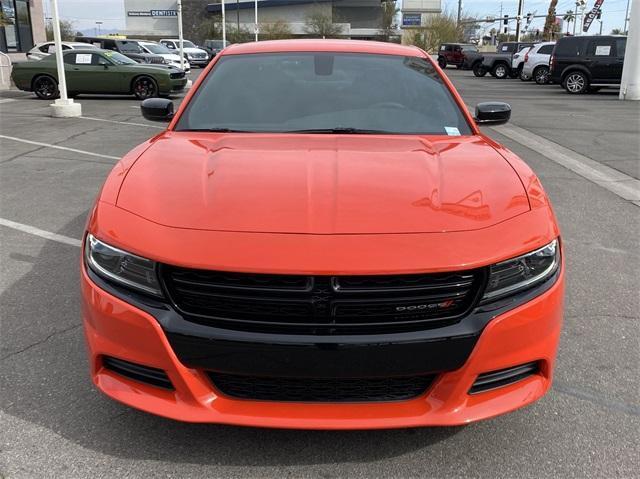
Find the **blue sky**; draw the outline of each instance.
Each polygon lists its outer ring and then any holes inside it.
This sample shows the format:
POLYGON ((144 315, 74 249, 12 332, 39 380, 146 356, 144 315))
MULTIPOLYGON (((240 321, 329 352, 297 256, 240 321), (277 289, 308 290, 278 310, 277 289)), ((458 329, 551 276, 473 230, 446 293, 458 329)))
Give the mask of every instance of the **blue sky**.
MULTIPOLYGON (((102 30, 123 29, 125 24, 124 0, 59 0, 60 17, 72 21, 77 30, 83 30, 95 27, 95 21, 103 21, 102 30)), ((489 15, 499 16, 500 6, 502 2, 504 14, 514 16, 517 12, 518 0, 463 0, 463 5, 465 12, 482 17, 489 15)), ((627 4, 627 0, 605 0, 603 7, 603 32, 608 33, 614 28, 622 28, 627 4)), ((524 0, 524 12, 535 11, 539 14, 546 14, 550 0, 524 0)), ((557 12, 562 15, 568 10, 574 8, 575 0, 559 0, 557 12)), ((457 0, 442 0, 443 8, 455 12, 457 8, 457 0)), ((536 19, 532 26, 534 28, 542 27, 544 19, 536 19)), ((589 33, 595 33, 599 27, 599 22, 594 22, 589 33)), ((43 0, 47 14, 49 7, 49 0, 43 0)), ((588 0, 588 8, 592 7, 595 0, 588 0)))

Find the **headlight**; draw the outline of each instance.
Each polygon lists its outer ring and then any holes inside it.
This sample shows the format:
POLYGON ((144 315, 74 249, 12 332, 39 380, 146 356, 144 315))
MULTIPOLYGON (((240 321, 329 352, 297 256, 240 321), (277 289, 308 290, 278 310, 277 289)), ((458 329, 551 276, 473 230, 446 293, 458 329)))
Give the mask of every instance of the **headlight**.
POLYGON ((560 250, 557 238, 545 246, 525 255, 495 264, 490 267, 489 278, 483 301, 494 300, 520 291, 529 288, 546 280, 556 272, 560 263, 560 250))
POLYGON ((150 260, 113 247, 97 239, 92 235, 88 233, 85 243, 85 260, 88 267, 96 274, 104 278, 141 291, 159 296, 162 295, 156 272, 156 263, 150 260))

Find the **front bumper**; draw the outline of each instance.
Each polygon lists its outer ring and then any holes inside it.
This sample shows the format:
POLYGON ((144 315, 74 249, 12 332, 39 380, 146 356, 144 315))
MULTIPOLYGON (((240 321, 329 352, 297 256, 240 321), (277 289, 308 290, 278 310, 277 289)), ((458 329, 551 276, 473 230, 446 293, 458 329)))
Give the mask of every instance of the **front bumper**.
POLYGON ((188 60, 190 65, 201 66, 205 66, 209 63, 209 59, 207 58, 189 58, 188 60))
POLYGON ((155 309, 152 303, 135 306, 109 292, 109 287, 91 279, 83 266, 81 282, 83 316, 93 381, 101 391, 120 402, 151 413, 183 421, 285 428, 334 429, 363 429, 464 424, 508 412, 533 402, 543 396, 549 388, 561 329, 564 279, 561 269, 556 281, 541 294, 513 309, 474 316, 473 325, 464 319, 455 336, 444 334, 440 328, 430 337, 386 339, 354 346, 353 342, 330 347, 317 343, 291 345, 238 340, 238 333, 233 332, 226 338, 219 333, 212 334, 212 328, 201 331, 169 309, 155 309), (436 378, 425 393, 414 399, 392 402, 366 403, 327 403, 271 402, 230 398, 218 392, 206 373, 210 368, 231 372, 250 374, 298 374, 350 376, 362 374, 393 374, 439 370, 436 378), (103 356, 110 356, 165 371, 176 390, 165 390, 123 377, 103 367, 103 356), (538 372, 516 383, 478 394, 468 394, 469 390, 479 374, 527 363, 537 361, 541 364, 538 372))

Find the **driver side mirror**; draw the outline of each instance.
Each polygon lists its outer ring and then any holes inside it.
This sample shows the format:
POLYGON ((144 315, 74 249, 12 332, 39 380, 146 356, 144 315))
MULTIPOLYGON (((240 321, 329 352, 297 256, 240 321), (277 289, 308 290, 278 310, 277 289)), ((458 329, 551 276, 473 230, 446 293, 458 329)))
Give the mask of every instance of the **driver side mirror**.
POLYGON ((172 101, 164 98, 149 98, 142 101, 141 106, 140 106, 143 117, 148 120, 166 122, 170 121, 174 115, 174 106, 172 101))
POLYGON ((481 126, 494 126, 504 124, 509 121, 511 114, 511 108, 509 104, 501 102, 484 102, 478 104, 476 107, 474 121, 481 126))

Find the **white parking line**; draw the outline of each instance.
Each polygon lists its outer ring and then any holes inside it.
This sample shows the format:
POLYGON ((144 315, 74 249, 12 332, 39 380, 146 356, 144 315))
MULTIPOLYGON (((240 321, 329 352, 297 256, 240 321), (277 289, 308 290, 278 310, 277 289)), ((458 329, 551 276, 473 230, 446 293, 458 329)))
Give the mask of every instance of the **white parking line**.
POLYGON ((4 218, 0 218, 0 225, 5 226, 9 228, 40 237, 53 241, 77 247, 81 247, 81 240, 80 240, 44 230, 28 225, 12 221, 4 218))
POLYGON ((90 152, 88 151, 71 148, 57 145, 39 142, 3 135, 0 135, 0 138, 33 145, 49 148, 51 148, 68 151, 81 154, 97 157, 115 160, 120 160, 120 157, 113 156, 90 152))
POLYGON ((87 120, 105 122, 109 123, 113 123, 127 125, 138 126, 151 128, 163 130, 166 128, 165 127, 140 123, 114 120, 104 119, 99 118, 82 116, 81 118, 87 120))
POLYGON ((7 103, 17 101, 19 100, 15 98, 3 98, 5 99, 0 99, 0 104, 5 103, 7 103))
POLYGON ((540 136, 520 127, 511 124, 491 128, 493 130, 542 155, 548 159, 599 185, 620 197, 637 205, 640 200, 640 181, 630 176, 540 136))

